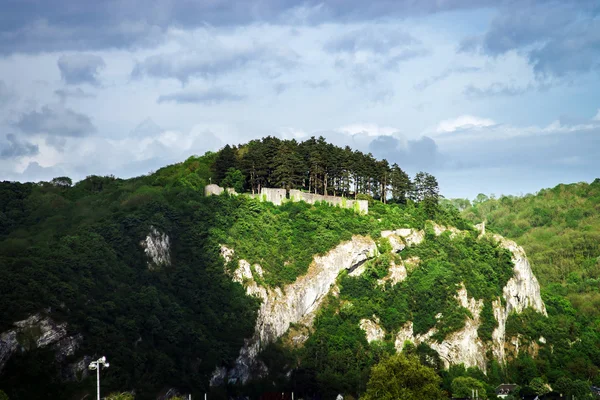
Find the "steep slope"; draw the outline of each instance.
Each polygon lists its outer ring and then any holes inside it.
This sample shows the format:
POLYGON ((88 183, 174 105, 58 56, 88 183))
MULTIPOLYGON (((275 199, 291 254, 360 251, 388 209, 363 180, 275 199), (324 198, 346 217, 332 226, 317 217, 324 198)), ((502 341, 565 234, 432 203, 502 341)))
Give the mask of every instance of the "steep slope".
POLYGON ((600 336, 598 326, 600 308, 600 178, 590 184, 582 183, 557 186, 551 189, 544 189, 534 195, 529 194, 522 197, 504 196, 497 199, 479 195, 473 206, 464 210, 462 215, 474 223, 485 221, 487 230, 510 238, 522 245, 531 260, 531 269, 540 280, 542 297, 548 309, 548 318, 543 320, 527 309, 520 315, 508 315, 506 325, 506 335, 514 337, 505 348, 512 351, 525 348, 537 356, 535 366, 527 360, 516 360, 508 364, 508 371, 516 369, 527 371, 526 378, 513 373, 514 381, 526 384, 536 373, 543 376, 551 385, 561 380, 560 385, 567 381, 585 385, 600 383, 600 336), (553 343, 550 351, 544 344, 553 343))
MULTIPOLYGON (((316 309, 328 294, 344 299, 346 308, 362 302, 344 289, 348 283, 360 281, 371 283, 369 297, 392 292, 392 287, 406 291, 414 290, 410 283, 402 284, 407 279, 412 280, 415 269, 428 275, 431 259, 423 254, 423 260, 412 257, 412 263, 418 262, 421 266, 407 265, 402 256, 404 248, 415 246, 417 250, 423 241, 434 242, 441 238, 450 249, 454 247, 454 241, 462 243, 468 242, 473 247, 481 245, 479 250, 469 249, 479 257, 481 249, 495 252, 495 256, 487 258, 484 262, 495 262, 506 267, 505 279, 493 273, 486 278, 499 278, 503 287, 488 286, 489 293, 479 287, 475 292, 483 297, 478 299, 469 296, 463 281, 473 277, 471 273, 453 267, 454 283, 456 294, 444 308, 444 313, 455 314, 448 322, 441 313, 435 313, 433 326, 424 333, 415 334, 412 319, 419 318, 419 293, 413 293, 414 298, 410 299, 416 306, 413 312, 408 311, 404 317, 410 319, 400 327, 383 314, 385 328, 381 326, 381 319, 376 313, 355 315, 355 320, 363 316, 358 323, 368 342, 385 341, 386 333, 391 334, 390 339, 397 351, 402 351, 407 340, 417 345, 425 344, 435 351, 447 369, 450 365, 462 364, 485 371, 489 362, 488 351, 502 363, 506 360, 505 348, 509 338, 505 336, 507 316, 511 313, 521 313, 527 306, 545 316, 546 310, 540 296, 539 286, 522 249, 513 242, 496 235, 486 235, 470 231, 463 231, 430 223, 427 229, 432 233, 406 228, 382 232, 378 247, 372 238, 355 236, 352 240, 339 245, 323 256, 315 257, 307 273, 282 289, 263 287, 257 282, 262 276, 262 267, 257 264, 252 266, 242 258, 231 268, 234 250, 223 246, 222 253, 234 280, 244 285, 248 294, 256 296, 262 300, 253 336, 247 340, 231 371, 223 367, 214 372, 212 384, 219 384, 225 381, 246 383, 248 379, 264 377, 269 372, 258 354, 284 334, 292 324, 312 328, 316 309), (484 301, 493 309, 494 329, 489 340, 479 337, 484 301), (511 251, 511 262, 505 259, 501 249, 511 251), (336 284, 336 276, 346 270, 344 278, 336 284), (371 280, 373 272, 379 273, 377 281, 371 280), (369 263, 380 263, 375 272, 369 263), (404 272, 398 274, 398 266, 404 272)), ((306 334, 288 333, 288 339, 296 346, 306 340, 306 334)), ((382 312, 389 313, 390 309, 382 308, 382 312)), ((391 302, 398 300, 392 295, 391 302)), ((440 310, 429 310, 429 314, 440 310)))

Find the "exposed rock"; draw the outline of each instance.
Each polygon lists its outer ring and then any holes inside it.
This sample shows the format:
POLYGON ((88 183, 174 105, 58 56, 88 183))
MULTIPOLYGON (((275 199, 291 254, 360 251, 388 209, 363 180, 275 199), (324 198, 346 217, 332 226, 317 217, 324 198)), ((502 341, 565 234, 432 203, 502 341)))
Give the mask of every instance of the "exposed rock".
POLYGON ((61 373, 61 377, 63 381, 72 382, 79 382, 85 379, 90 374, 88 367, 90 363, 93 359, 89 356, 84 356, 83 358, 62 368, 61 373))
POLYGON ((411 271, 418 267, 421 261, 419 257, 415 256, 413 257, 411 257, 403 261, 404 265, 407 270, 407 271, 411 271))
POLYGON ((160 233, 155 227, 151 226, 150 231, 145 240, 140 243, 149 259, 147 263, 149 270, 154 270, 163 266, 171 266, 170 249, 170 237, 164 233, 160 233))
POLYGON ((450 237, 450 238, 454 238, 458 235, 465 234, 465 232, 458 229, 454 227, 448 227, 441 225, 439 225, 434 222, 432 222, 433 229, 436 236, 438 236, 447 231, 451 232, 450 237))
MULTIPOLYGON (((248 262, 244 260, 240 260, 238 269, 233 272, 233 280, 244 284, 247 294, 259 297, 262 301, 258 314, 254 334, 251 338, 246 340, 233 369, 227 374, 230 381, 245 383, 252 376, 258 376, 265 371, 264 366, 258 365, 256 361, 256 355, 267 345, 283 335, 292 323, 301 322, 307 326, 311 324, 314 313, 334 284, 339 273, 344 269, 349 270, 371 258, 378 252, 375 242, 370 238, 358 236, 354 236, 352 240, 342 243, 323 256, 315 256, 305 275, 298 277, 296 281, 281 288, 265 288, 258 285, 252 276, 252 271, 248 262)), ((221 372, 216 371, 211 380, 212 386, 222 383, 223 376, 221 372)), ((225 251, 226 254, 232 254, 232 251, 225 251)))
POLYGON ((17 350, 27 351, 52 345, 56 352, 56 357, 58 361, 62 361, 67 357, 73 355, 78 348, 82 340, 82 336, 78 335, 67 337, 67 323, 57 323, 48 317, 38 314, 34 314, 23 320, 14 323, 15 328, 7 331, 0 334, 0 373, 9 359, 17 350))
POLYGON ((411 246, 418 245, 424 240, 425 236, 424 231, 420 230, 415 230, 407 228, 399 229, 392 231, 382 231, 381 234, 382 237, 389 237, 392 235, 403 238, 407 246, 411 246))
POLYGON ((370 319, 364 319, 360 320, 360 327, 365 333, 367 340, 369 343, 377 340, 381 341, 385 338, 385 333, 383 329, 379 325, 379 319, 375 316, 373 316, 374 321, 370 319))
POLYGON ((74 355, 79 348, 80 345, 83 340, 83 336, 80 334, 75 335, 66 337, 57 342, 55 346, 56 348, 56 352, 55 356, 57 361, 60 362, 64 361, 68 357, 74 355))
POLYGON ((438 331, 435 327, 423 334, 414 335, 412 322, 407 322, 399 331, 396 336, 395 345, 397 351, 402 351, 405 342, 410 341, 417 345, 421 343, 426 343, 433 349, 437 351, 446 368, 452 365, 463 363, 467 367, 475 366, 484 371, 486 370, 486 364, 485 347, 483 343, 479 338, 477 334, 477 330, 480 324, 480 314, 483 307, 483 300, 476 300, 473 298, 469 298, 464 285, 461 285, 457 293, 456 297, 462 307, 467 308, 471 313, 473 318, 466 317, 465 325, 462 329, 449 335, 440 343, 430 338, 438 331))
POLYGON ((392 286, 396 285, 396 284, 405 280, 407 276, 407 271, 403 261, 401 260, 400 264, 397 264, 393 261, 390 263, 389 272, 387 276, 377 281, 378 285, 383 285, 390 280, 392 286))
POLYGON ((234 254, 234 250, 227 247, 228 246, 222 245, 220 249, 221 256, 223 257, 226 263, 228 263, 232 261, 234 254))
MULTIPOLYGON (((503 296, 505 300, 506 306, 502 307, 502 302, 498 299, 492 303, 494 315, 498 322, 498 326, 492 333, 493 344, 492 349, 494 357, 503 363, 506 359, 505 350, 505 342, 506 344, 505 331, 506 321, 511 312, 521 313, 525 308, 530 307, 539 312, 547 316, 545 306, 541 298, 539 284, 531 269, 530 265, 523 248, 514 242, 499 235, 493 235, 493 238, 504 248, 512 252, 512 261, 514 264, 514 274, 503 289, 503 296)), ((515 348, 518 355, 518 342, 515 348)))

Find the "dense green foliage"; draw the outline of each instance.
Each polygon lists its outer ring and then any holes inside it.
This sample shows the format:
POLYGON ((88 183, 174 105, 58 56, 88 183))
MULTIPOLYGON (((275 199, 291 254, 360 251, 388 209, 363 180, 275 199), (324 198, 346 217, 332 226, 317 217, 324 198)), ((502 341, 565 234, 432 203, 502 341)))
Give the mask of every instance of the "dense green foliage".
POLYGON ((244 177, 243 186, 253 193, 259 193, 262 187, 274 187, 290 189, 300 189, 313 193, 343 196, 352 196, 367 195, 387 203, 391 198, 392 202, 405 203, 409 197, 414 201, 425 201, 430 215, 440 196, 436 177, 424 172, 419 172, 412 183, 406 173, 396 164, 390 166, 387 160, 376 160, 371 153, 365 154, 359 151, 353 151, 348 147, 343 148, 327 143, 323 137, 309 139, 300 143, 295 140, 282 140, 275 137, 267 137, 260 140, 254 140, 238 147, 225 146, 216 156, 213 166, 215 182, 225 187, 234 187, 240 192, 240 177, 244 177))
MULTIPOLYGON (((507 335, 513 336, 521 332, 521 346, 539 347, 539 353, 535 361, 524 356, 512 361, 507 369, 511 381, 541 389, 540 381, 531 381, 536 378, 542 378, 553 387, 562 385, 568 388, 558 391, 574 394, 573 381, 582 393, 589 394, 589 383, 600 384, 600 180, 596 179, 592 184, 578 183, 542 190, 535 195, 528 195, 521 197, 503 196, 497 199, 480 194, 473 202, 473 206, 464 210, 462 215, 474 222, 487 221, 486 228, 513 239, 524 247, 532 264, 532 268, 542 286, 542 297, 547 307, 549 317, 545 318, 530 310, 520 315, 512 314, 507 321, 507 335), (539 341, 541 337, 553 346, 545 346, 539 341)), ((454 204, 465 204, 454 200, 454 204)))
MULTIPOLYGON (((151 398, 166 385, 198 390, 205 388, 215 365, 233 360, 246 337, 252 333, 257 304, 245 295, 244 290, 224 275, 217 242, 211 240, 211 227, 231 223, 224 215, 234 215, 235 204, 225 197, 207 198, 187 183, 203 181, 199 174, 188 169, 196 160, 186 164, 167 168, 154 175, 125 181, 109 177, 91 177, 71 187, 48 183, 36 184, 0 183, 0 227, 0 332, 10 328, 12 323, 39 312, 47 313, 57 321, 68 321, 70 333, 82 333, 84 340, 78 353, 67 361, 75 362, 82 355, 106 355, 113 366, 104 373, 103 384, 107 391, 136 389, 138 398, 151 398), (148 235, 151 225, 170 236, 172 266, 150 271, 140 242, 148 235)), ((13 400, 48 397, 67 398, 83 390, 93 392, 95 382, 91 379, 64 385, 57 378, 61 368, 48 368, 54 361, 53 350, 46 348, 12 356, 0 377, 0 385, 13 400)))
POLYGON ((452 396, 455 398, 471 398, 474 392, 479 399, 486 400, 487 398, 486 387, 485 383, 478 380, 474 378, 466 376, 461 376, 454 379, 451 384, 452 396))
POLYGON ((394 400, 398 399, 415 400, 437 400, 447 398, 439 387, 440 379, 433 369, 422 365, 416 357, 397 354, 383 360, 373 367, 365 395, 361 398, 367 400, 394 400))
MULTIPOLYGON (((580 393, 588 382, 598 383, 600 359, 600 321, 594 305, 598 296, 598 204, 600 183, 562 187, 521 199, 478 199, 463 213, 472 221, 487 218, 488 228, 516 238, 528 250, 541 283, 550 318, 531 311, 508 317, 507 336, 521 336, 521 346, 538 353, 535 359, 523 352, 506 366, 490 361, 487 377, 479 371, 458 366, 444 372, 439 355, 426 344, 406 345, 402 356, 395 356, 393 333, 411 320, 416 334, 436 328, 435 341, 462 328, 469 311, 459 305, 455 295, 463 283, 470 297, 484 300, 479 336, 488 342, 496 325, 490 305, 512 274, 510 254, 488 239, 480 238, 452 205, 466 203, 449 201, 439 207, 437 182, 433 176, 420 172, 412 182, 401 169, 362 153, 335 147, 318 138, 301 143, 269 138, 187 160, 142 177, 127 180, 93 175, 74 185, 67 176, 36 184, 0 182, 0 333, 34 313, 47 314, 58 322, 67 322, 69 334, 81 333, 84 338, 80 348, 60 365, 79 361, 83 355, 108 357, 112 367, 103 372, 103 393, 135 390, 136 398, 147 399, 172 386, 198 397, 208 388, 208 381, 216 366, 230 365, 253 330, 258 304, 225 274, 219 246, 235 249, 234 261, 225 267, 232 270, 240 258, 262 265, 262 285, 281 287, 305 273, 314 255, 321 254, 357 234, 375 238, 381 255, 365 264, 365 272, 356 278, 343 273, 338 277, 339 296, 330 296, 317 314, 309 339, 299 348, 286 344, 284 337, 261 354, 271 374, 251 387, 228 387, 221 390, 252 394, 282 389, 331 397, 341 393, 380 399, 384 389, 394 396, 410 396, 403 379, 412 376, 435 383, 421 385, 436 399, 441 388, 450 394, 453 382, 478 380, 488 393, 501 381, 517 382, 526 390, 543 390, 545 382, 562 387, 565 393, 580 393), (369 215, 362 215, 326 204, 286 203, 279 207, 244 196, 203 196, 203 189, 210 182, 231 186, 239 192, 274 186, 369 199, 369 215), (169 236, 171 265, 150 265, 141 244, 153 227, 169 236), (394 255, 388 240, 380 237, 381 230, 406 227, 425 230, 424 242, 394 255), (387 333, 383 340, 368 343, 358 321, 376 317, 387 333), (391 262, 409 261, 407 279, 394 285, 385 280, 391 262), (465 231, 451 238, 449 232, 435 236, 430 220, 465 231), (393 379, 385 378, 400 365, 404 372, 393 379), (541 336, 551 345, 543 346, 541 336)), ((64 383, 52 348, 39 348, 23 342, 28 351, 13 355, 0 376, 0 386, 12 400, 35 398, 80 398, 95 391, 94 377, 64 383)))
MULTIPOLYGON (((256 300, 246 296, 242 287, 225 275, 218 247, 224 243, 235 249, 237 256, 262 264, 265 269, 264 284, 281 285, 292 281, 306 270, 314 254, 325 252, 353 234, 377 235, 381 229, 402 226, 423 227, 428 216, 422 206, 412 203, 387 207, 378 202, 371 202, 371 215, 360 216, 351 211, 326 205, 288 204, 278 207, 242 196, 203 197, 203 187, 212 181, 220 179, 239 189, 247 178, 229 164, 239 161, 240 153, 249 154, 247 149, 225 148, 219 152, 190 158, 183 163, 169 166, 147 176, 126 180, 109 177, 91 176, 75 184, 66 176, 36 184, 0 183, 0 317, 0 332, 11 328, 14 322, 40 312, 59 322, 67 321, 70 334, 82 333, 84 339, 80 349, 62 364, 76 361, 83 355, 107 355, 112 365, 102 380, 106 391, 135 389, 137 398, 148 398, 169 384, 195 393, 204 391, 215 366, 231 364, 246 337, 252 332, 257 307, 256 300), (153 227, 169 236, 172 265, 150 266, 141 244, 153 227)), ((44 368, 42 364, 53 364, 53 349, 28 347, 29 351, 12 357, 0 376, 0 387, 5 388, 12 399, 39 397, 43 394, 56 398, 65 398, 93 390, 93 379, 65 384, 59 378, 61 368, 44 368)), ((457 213, 439 211, 439 218, 447 223, 461 223, 457 213)))

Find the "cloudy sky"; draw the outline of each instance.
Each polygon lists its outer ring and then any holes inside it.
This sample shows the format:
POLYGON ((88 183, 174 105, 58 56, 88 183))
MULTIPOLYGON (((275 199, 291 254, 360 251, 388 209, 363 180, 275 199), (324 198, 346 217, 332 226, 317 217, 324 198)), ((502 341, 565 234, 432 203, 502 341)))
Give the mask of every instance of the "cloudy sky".
POLYGON ((565 182, 590 181, 600 176, 600 2, 593 0, 369 0, 236 0, 102 0, 0 0, 0 180, 37 181, 67 174, 76 180, 92 174, 126 177, 141 175, 199 153, 269 135, 300 140, 321 134, 331 142, 352 147, 399 164, 411 174, 423 169, 437 176, 446 197, 473 197, 478 193, 523 194, 565 182))

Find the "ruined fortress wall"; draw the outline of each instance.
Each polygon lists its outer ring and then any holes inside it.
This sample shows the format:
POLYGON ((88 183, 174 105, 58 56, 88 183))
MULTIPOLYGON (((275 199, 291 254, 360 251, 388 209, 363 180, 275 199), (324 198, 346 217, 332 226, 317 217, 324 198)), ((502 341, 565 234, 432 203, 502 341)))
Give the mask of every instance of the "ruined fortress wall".
MULTIPOLYGON (((368 214, 368 201, 364 200, 351 200, 343 197, 323 195, 304 192, 295 189, 289 190, 289 197, 291 201, 303 201, 309 204, 314 204, 317 202, 325 202, 334 206, 351 209, 358 213, 364 214, 368 214)), ((287 193, 286 189, 270 188, 261 188, 260 194, 246 194, 248 197, 257 198, 261 201, 267 201, 279 206, 287 200, 287 193)), ((230 194, 237 195, 233 188, 223 188, 215 184, 210 184, 205 187, 205 196, 216 195, 220 195, 225 191, 230 194)))
POLYGON ((294 189, 290 190, 290 201, 305 201, 306 203, 313 204, 320 201, 339 207, 352 209, 359 213, 366 214, 368 213, 368 201, 364 200, 350 200, 342 197, 334 196, 326 196, 318 194, 309 193, 294 189))
POLYGON ((261 192, 260 197, 261 201, 266 201, 271 202, 275 205, 281 205, 286 199, 286 189, 265 188, 261 188, 261 192))
POLYGON ((223 193, 224 189, 221 187, 215 184, 210 184, 205 186, 205 196, 215 195, 219 195, 223 193))
POLYGON ((205 196, 215 195, 219 195, 223 193, 225 191, 231 195, 237 195, 238 193, 232 188, 224 188, 219 186, 215 184, 210 184, 206 186, 205 187, 205 196))

